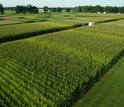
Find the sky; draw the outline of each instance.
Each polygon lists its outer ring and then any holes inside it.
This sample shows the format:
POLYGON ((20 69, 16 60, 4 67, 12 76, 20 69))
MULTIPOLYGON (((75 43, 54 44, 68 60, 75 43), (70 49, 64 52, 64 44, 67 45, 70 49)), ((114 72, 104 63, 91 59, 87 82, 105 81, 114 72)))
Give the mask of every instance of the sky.
POLYGON ((109 6, 124 6, 124 0, 0 0, 0 3, 5 7, 10 7, 18 5, 25 5, 30 4, 34 6, 41 7, 45 6, 52 7, 71 7, 80 6, 87 5, 91 5, 96 6, 94 5, 109 6))

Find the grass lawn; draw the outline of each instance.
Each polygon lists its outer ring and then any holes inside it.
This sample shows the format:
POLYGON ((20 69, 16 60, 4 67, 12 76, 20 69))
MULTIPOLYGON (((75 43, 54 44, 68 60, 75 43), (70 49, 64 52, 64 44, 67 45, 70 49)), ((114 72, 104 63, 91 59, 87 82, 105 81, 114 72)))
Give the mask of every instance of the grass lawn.
POLYGON ((73 107, 124 107, 124 57, 122 57, 122 59, 117 62, 104 77, 99 80, 99 82, 93 87, 89 91, 83 98, 79 99, 73 107))

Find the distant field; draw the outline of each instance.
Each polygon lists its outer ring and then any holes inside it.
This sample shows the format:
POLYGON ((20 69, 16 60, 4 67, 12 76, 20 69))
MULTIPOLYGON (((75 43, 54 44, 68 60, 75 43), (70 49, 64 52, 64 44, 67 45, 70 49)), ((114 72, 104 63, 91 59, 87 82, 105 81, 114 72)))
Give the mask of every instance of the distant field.
POLYGON ((114 24, 114 22, 112 23, 113 22, 109 22, 113 24, 108 24, 108 23, 96 25, 97 26, 88 27, 88 29, 84 28, 84 30, 88 32, 92 32, 95 33, 95 32, 100 35, 101 34, 102 35, 106 35, 104 36, 108 35, 115 36, 124 37, 124 31, 123 33, 124 27, 123 25, 124 25, 124 24, 121 26, 118 24, 114 24))
POLYGON ((124 19, 122 19, 117 21, 106 23, 109 24, 110 24, 114 26, 115 25, 117 25, 124 26, 124 19))
POLYGON ((124 92, 123 88, 124 84, 124 57, 116 64, 115 64, 105 76, 106 77, 101 78, 101 80, 92 88, 91 89, 86 95, 86 96, 83 97, 85 98, 80 99, 75 106, 72 107, 123 107, 124 105, 124 92))
POLYGON ((3 20, 1 21, 0 22, 0 26, 5 25, 14 24, 18 24, 23 22, 11 20, 3 20))
POLYGON ((33 14, 15 14, 15 12, 11 11, 13 12, 9 11, 5 11, 6 14, 5 17, 9 16, 10 18, 11 16, 11 20, 23 22, 26 22, 31 21, 29 22, 37 21, 52 20, 64 20, 77 21, 82 23, 91 22, 97 22, 106 20, 110 20, 119 18, 123 18, 123 14, 105 14, 89 13, 73 13, 75 12, 69 13, 64 12, 62 13, 51 13, 43 14, 45 13, 33 14))

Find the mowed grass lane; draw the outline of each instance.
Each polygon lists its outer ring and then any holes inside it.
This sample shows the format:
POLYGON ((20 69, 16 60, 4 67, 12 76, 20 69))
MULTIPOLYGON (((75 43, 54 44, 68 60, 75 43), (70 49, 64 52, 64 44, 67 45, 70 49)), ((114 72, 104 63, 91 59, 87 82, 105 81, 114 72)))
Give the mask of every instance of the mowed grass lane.
POLYGON ((79 100, 75 106, 72 107, 124 107, 124 55, 121 60, 111 68, 109 72, 104 76, 106 77, 101 78, 101 80, 87 93, 85 97, 79 100))

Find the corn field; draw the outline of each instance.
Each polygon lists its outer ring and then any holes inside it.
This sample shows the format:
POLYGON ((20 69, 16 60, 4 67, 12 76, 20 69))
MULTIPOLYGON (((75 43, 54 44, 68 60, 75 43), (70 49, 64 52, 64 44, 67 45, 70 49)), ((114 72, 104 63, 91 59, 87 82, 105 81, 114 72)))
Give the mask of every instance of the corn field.
MULTIPOLYGON (((10 107, 27 107, 25 106, 32 107, 69 107, 80 96, 86 93, 89 88, 117 61, 120 57, 124 55, 124 42, 123 33, 117 33, 118 28, 114 29, 109 26, 109 30, 107 27, 103 27, 103 25, 97 25, 92 27, 79 28, 44 35, 23 40, 0 44, 0 79, 1 83, 0 88, 0 95, 1 97, 0 102, 1 106, 10 107), (106 32, 102 31, 106 29, 106 32)), ((37 24, 32 28, 28 24, 21 28, 22 25, 15 30, 16 25, 11 28, 12 32, 8 30, 10 26, 4 28, 0 28, 1 29, 6 29, 7 32, 2 32, 3 35, 0 38, 4 37, 8 37, 9 32, 11 32, 9 37, 11 38, 14 33, 16 36, 33 30, 36 31, 40 30, 40 26, 42 29, 55 28, 56 23, 53 25, 48 27, 49 23, 44 22, 45 27, 41 25, 44 23, 37 24)), ((119 30, 123 32, 123 29, 119 30)))

